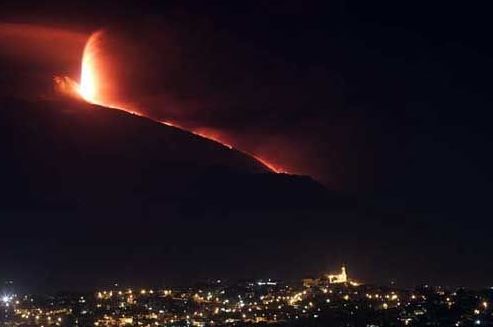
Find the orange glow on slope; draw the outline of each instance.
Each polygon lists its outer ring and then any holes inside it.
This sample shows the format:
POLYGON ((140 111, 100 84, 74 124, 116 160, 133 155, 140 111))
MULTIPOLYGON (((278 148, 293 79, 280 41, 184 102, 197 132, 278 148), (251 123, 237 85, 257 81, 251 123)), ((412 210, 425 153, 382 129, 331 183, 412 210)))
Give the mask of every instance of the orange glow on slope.
POLYGON ((271 163, 263 159, 256 155, 248 153, 249 152, 243 152, 251 156, 268 168, 274 172, 276 173, 283 174, 289 174, 289 172, 288 172, 282 168, 271 163))
POLYGON ((205 138, 216 142, 230 149, 234 149, 254 158, 265 166, 270 170, 276 173, 284 173, 288 174, 288 172, 282 168, 267 161, 259 156, 243 150, 239 150, 222 140, 222 136, 218 133, 211 129, 199 128, 201 129, 188 129, 181 126, 175 123, 167 121, 161 121, 163 124, 185 130, 203 138, 205 138))
MULTIPOLYGON (((103 68, 107 69, 102 62, 101 53, 101 45, 103 33, 99 31, 90 36, 84 48, 81 69, 80 84, 67 77, 55 77, 56 88, 63 93, 81 98, 90 103, 125 111, 135 115, 153 119, 138 112, 126 105, 119 104, 115 104, 113 100, 107 100, 112 98, 108 90, 112 85, 108 85, 108 79, 104 77, 106 72, 103 68)), ((243 153, 255 159, 273 172, 278 173, 287 173, 285 170, 252 153, 234 148, 233 146, 223 141, 221 135, 213 130, 204 128, 198 129, 193 129, 187 128, 175 122, 165 121, 159 121, 160 123, 186 131, 203 138, 213 141, 226 147, 243 153)))
POLYGON ((193 130, 193 133, 202 137, 210 139, 222 144, 227 147, 233 150, 233 146, 225 142, 224 137, 219 133, 213 129, 207 128, 198 128, 193 130))
POLYGON ((71 97, 78 99, 81 99, 80 90, 79 84, 68 76, 54 76, 53 81, 54 79, 54 83, 55 91, 58 93, 71 97))

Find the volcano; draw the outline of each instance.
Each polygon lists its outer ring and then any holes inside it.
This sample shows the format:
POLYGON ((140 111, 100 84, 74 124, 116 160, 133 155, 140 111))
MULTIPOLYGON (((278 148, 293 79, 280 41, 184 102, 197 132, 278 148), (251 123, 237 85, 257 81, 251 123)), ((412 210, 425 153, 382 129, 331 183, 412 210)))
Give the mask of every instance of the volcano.
POLYGON ((292 196, 311 202, 318 200, 325 190, 322 186, 309 178, 275 174, 266 166, 254 158, 210 140, 205 139, 188 132, 119 110, 106 108, 74 100, 63 100, 30 102, 10 99, 1 102, 1 143, 3 155, 13 160, 3 161, 5 175, 4 191, 12 197, 7 203, 25 208, 27 204, 44 207, 59 206, 69 208, 92 207, 117 207, 148 202, 166 203, 190 198, 195 196, 213 201, 229 201, 251 203, 259 201, 265 204, 283 201, 292 196))
MULTIPOLYGON (((0 146, 2 157, 0 165, 1 185, 0 214, 2 218, 2 247, 14 240, 16 257, 25 258, 13 261, 6 269, 19 278, 34 279, 23 267, 38 267, 37 278, 44 287, 67 285, 76 279, 73 274, 84 274, 85 286, 101 285, 113 278, 129 279, 132 274, 141 274, 140 279, 156 281, 166 275, 162 269, 171 261, 181 267, 174 270, 181 275, 186 268, 198 275, 211 271, 194 265, 205 265, 234 248, 236 254, 226 259, 234 261, 260 257, 258 251, 275 235, 279 246, 299 233, 300 227, 321 217, 309 213, 319 208, 324 212, 342 202, 310 177, 274 173, 254 158, 235 150, 185 131, 119 110, 107 108, 71 99, 28 101, 11 98, 0 100, 0 146), (113 265, 131 265, 132 273, 118 269, 113 265), (40 251, 43 258, 41 263, 37 258, 40 251), (28 237, 30 244, 20 241, 28 237), (214 244, 222 244, 218 251, 214 244), (265 240, 256 244, 256 238, 265 240)), ((8 252, 2 252, 1 260, 8 260, 8 252)), ((224 265, 215 267, 223 272, 224 265)))
MULTIPOLYGON (((357 261, 361 268, 372 260, 384 262, 382 249, 396 253, 408 253, 421 260, 425 249, 429 249, 442 225, 363 206, 352 198, 330 191, 309 177, 275 173, 253 157, 185 131, 120 110, 107 108, 72 99, 64 99, 29 101, 9 98, 0 100, 0 178, 1 182, 0 213, 0 260, 4 276, 17 280, 29 289, 86 289, 111 285, 115 282, 131 285, 140 283, 159 285, 220 276, 236 278, 268 275, 283 278, 299 278, 307 273, 320 271, 321 261, 357 261), (386 238, 374 239, 375 232, 385 233, 386 238), (363 246, 368 258, 363 260, 360 252, 363 246), (396 228, 397 219, 404 226, 396 228), (415 235, 421 235, 418 244, 415 235)), ((397 255, 389 265, 412 268, 413 262, 397 255)), ((438 260, 441 251, 427 253, 427 260, 438 260)))

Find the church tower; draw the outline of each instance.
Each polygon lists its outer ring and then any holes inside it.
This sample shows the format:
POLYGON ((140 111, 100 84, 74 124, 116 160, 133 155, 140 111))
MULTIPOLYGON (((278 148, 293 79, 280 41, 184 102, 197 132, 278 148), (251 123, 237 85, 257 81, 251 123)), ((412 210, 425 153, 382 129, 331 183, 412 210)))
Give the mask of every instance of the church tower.
POLYGON ((346 265, 344 263, 341 268, 341 270, 340 274, 331 275, 327 275, 327 277, 329 281, 329 283, 334 284, 346 283, 349 281, 346 269, 346 265))
POLYGON ((348 282, 348 278, 346 266, 344 263, 341 268, 341 274, 339 275, 340 281, 341 283, 345 283, 348 282))

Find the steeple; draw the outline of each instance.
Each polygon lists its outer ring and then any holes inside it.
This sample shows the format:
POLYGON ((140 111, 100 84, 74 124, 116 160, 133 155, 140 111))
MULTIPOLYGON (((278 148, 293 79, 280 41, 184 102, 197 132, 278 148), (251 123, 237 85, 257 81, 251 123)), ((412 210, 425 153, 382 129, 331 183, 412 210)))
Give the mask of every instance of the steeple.
POLYGON ((342 282, 346 282, 348 281, 348 277, 346 268, 346 264, 343 263, 341 269, 341 274, 339 275, 342 282))
POLYGON ((341 268, 341 270, 340 274, 331 275, 327 275, 327 277, 329 281, 329 283, 337 284, 340 283, 347 283, 348 281, 348 277, 345 264, 343 264, 341 268))

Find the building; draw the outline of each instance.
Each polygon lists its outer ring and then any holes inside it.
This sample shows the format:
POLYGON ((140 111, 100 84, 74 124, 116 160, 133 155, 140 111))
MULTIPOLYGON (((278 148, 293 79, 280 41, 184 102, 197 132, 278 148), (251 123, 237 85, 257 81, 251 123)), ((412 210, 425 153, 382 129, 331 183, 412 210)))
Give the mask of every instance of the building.
POLYGON ((320 286, 330 284, 345 284, 349 283, 352 285, 357 283, 351 282, 347 273, 347 268, 343 263, 341 270, 339 274, 325 274, 318 278, 308 278, 302 280, 305 287, 309 287, 320 286))
POLYGON ((341 272, 338 274, 327 274, 326 277, 330 284, 336 284, 347 283, 349 280, 346 269, 346 266, 343 264, 341 268, 341 272))

